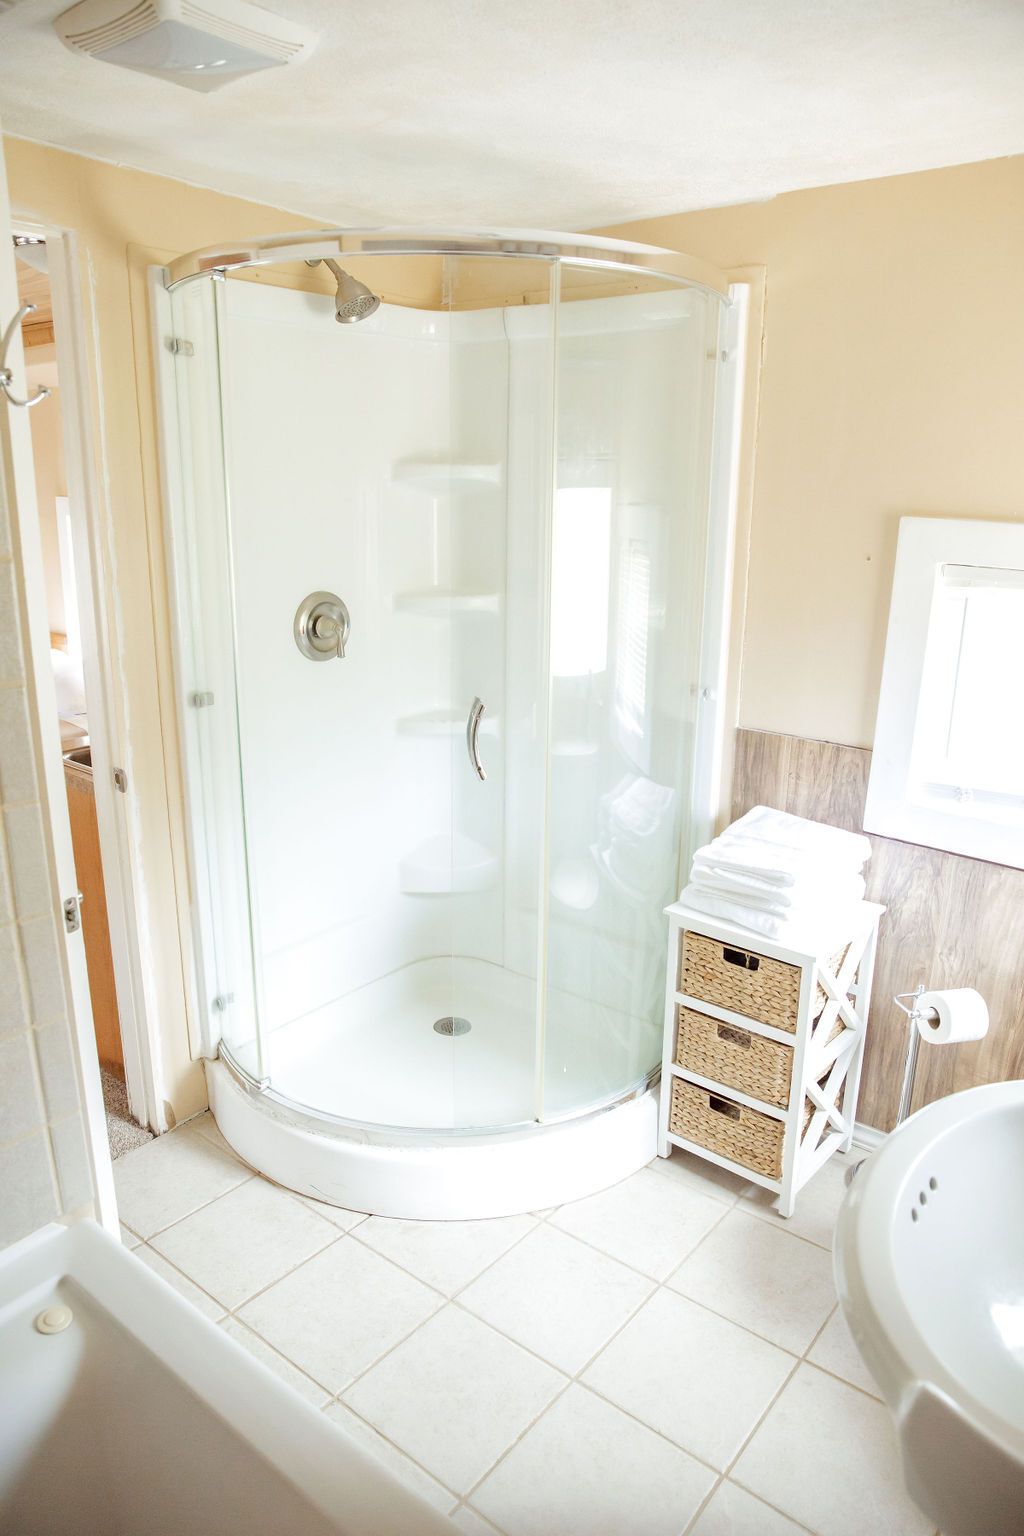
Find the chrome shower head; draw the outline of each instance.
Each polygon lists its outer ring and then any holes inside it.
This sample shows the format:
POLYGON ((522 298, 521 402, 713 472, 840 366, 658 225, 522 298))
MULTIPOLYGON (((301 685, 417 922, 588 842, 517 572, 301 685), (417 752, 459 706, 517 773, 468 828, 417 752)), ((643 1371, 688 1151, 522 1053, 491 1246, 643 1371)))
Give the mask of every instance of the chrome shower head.
MULTIPOLYGON (((337 281, 337 292, 335 302, 335 317, 337 322, 346 324, 361 321, 375 312, 382 301, 363 284, 342 269, 332 258, 322 258, 323 262, 331 271, 337 281)), ((320 264, 321 258, 307 260, 307 265, 314 266, 320 264)))

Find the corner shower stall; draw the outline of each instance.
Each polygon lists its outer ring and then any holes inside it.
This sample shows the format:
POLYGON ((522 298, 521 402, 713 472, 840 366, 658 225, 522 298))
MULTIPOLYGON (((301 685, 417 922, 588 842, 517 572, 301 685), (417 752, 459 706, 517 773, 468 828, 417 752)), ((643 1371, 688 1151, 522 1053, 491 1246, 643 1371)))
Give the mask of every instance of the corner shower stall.
POLYGON ((555 234, 313 231, 195 253, 176 261, 153 286, 181 733, 188 810, 197 1001, 213 1111, 225 1136, 249 1162, 279 1182, 344 1206, 398 1216, 473 1217, 541 1207, 606 1186, 653 1157, 664 1004, 665 908, 693 835, 714 431, 727 283, 677 252, 555 234), (360 283, 380 304, 352 302, 360 283))

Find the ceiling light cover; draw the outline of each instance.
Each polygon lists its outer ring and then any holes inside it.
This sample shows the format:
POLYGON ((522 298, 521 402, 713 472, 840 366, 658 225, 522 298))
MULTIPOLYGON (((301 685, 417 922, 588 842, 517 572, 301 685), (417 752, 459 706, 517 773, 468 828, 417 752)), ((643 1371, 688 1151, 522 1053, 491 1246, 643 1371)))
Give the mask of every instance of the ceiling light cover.
POLYGON ((243 75, 300 61, 311 53, 318 39, 312 31, 242 0, 83 0, 53 21, 59 38, 73 51, 202 91, 211 91, 243 75))

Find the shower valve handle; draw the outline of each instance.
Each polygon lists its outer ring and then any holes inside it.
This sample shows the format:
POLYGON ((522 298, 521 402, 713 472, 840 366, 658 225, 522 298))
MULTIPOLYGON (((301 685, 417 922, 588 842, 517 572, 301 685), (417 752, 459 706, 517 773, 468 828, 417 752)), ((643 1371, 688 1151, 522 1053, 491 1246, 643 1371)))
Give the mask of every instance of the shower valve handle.
POLYGON ((327 613, 322 613, 315 618, 313 625, 313 633, 318 641, 332 641, 336 648, 336 654, 339 659, 344 658, 348 626, 339 618, 327 613))
POLYGON ((300 605, 295 615, 293 630, 296 644, 306 658, 319 661, 344 658, 351 624, 349 611, 346 605, 336 594, 321 591, 309 594, 300 605))

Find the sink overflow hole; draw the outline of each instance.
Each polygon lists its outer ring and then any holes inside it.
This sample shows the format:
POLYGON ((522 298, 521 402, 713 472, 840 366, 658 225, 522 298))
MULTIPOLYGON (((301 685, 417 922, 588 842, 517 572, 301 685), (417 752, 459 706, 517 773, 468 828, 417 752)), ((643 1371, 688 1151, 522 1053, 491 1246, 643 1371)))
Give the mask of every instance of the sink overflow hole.
POLYGON ((434 1031, 441 1035, 451 1037, 464 1035, 470 1032, 472 1026, 469 1020, 456 1016, 445 1016, 435 1021, 433 1025, 434 1031))

